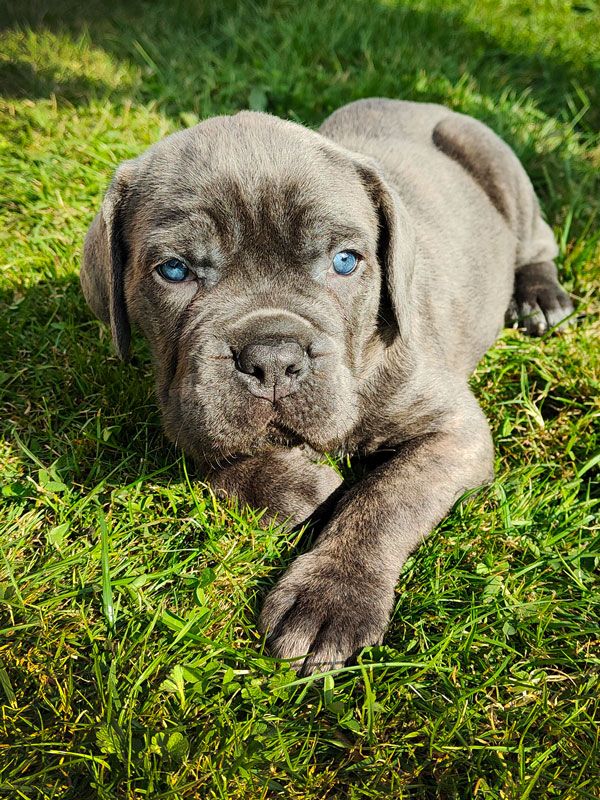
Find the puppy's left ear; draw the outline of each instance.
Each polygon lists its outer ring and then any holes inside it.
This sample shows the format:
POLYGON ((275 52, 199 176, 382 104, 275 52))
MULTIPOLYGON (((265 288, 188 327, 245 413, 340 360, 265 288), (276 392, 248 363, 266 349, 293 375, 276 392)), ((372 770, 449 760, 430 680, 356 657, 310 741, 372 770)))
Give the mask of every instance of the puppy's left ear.
POLYGON ((134 161, 122 163, 118 169, 104 198, 101 209, 94 219, 85 239, 80 281, 85 298, 94 314, 101 320, 110 325, 114 344, 118 355, 123 361, 128 359, 131 333, 125 298, 124 284, 127 256, 125 247, 123 226, 124 208, 128 190, 135 170, 134 161))
POLYGON ((400 337, 407 340, 411 331, 412 288, 416 247, 416 240, 414 227, 407 210, 396 190, 391 187, 383 177, 378 165, 374 160, 359 157, 354 159, 355 165, 376 209, 379 223, 378 260, 383 271, 385 284, 382 288, 381 314, 384 318, 389 308, 393 313, 400 337))

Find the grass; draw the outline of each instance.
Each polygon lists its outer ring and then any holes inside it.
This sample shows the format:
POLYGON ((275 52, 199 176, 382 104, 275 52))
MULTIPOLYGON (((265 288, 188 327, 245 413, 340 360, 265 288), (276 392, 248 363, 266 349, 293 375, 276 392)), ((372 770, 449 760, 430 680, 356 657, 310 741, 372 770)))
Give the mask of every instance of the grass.
POLYGON ((0 56, 0 271, 2 437, 0 447, 0 797, 16 798, 302 798, 578 799, 600 797, 598 447, 598 318, 592 297, 600 266, 597 228, 600 106, 600 12, 595 0, 481 0, 416 0, 235 3, 185 0, 120 3, 26 0, 3 8, 0 56), (146 351, 138 341, 135 364, 118 364, 105 329, 90 316, 76 279, 82 239, 115 166, 163 135, 206 116, 252 106, 315 125, 336 106, 369 94, 443 102, 488 122, 511 143, 528 168, 561 245, 559 264, 564 283, 578 301, 579 325, 564 334, 531 341, 515 331, 506 331, 473 376, 473 386, 493 426, 497 445, 497 481, 456 508, 404 568, 386 646, 365 652, 356 667, 306 681, 264 654, 254 626, 261 598, 305 540, 258 526, 258 514, 218 502, 160 432, 146 351))

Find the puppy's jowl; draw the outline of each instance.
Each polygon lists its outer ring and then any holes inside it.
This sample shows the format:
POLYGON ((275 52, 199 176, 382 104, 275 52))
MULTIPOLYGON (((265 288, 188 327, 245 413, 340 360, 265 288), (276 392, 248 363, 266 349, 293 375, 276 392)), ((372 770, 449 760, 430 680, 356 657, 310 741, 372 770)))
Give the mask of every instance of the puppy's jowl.
POLYGON ((493 447, 488 424, 468 386, 468 377, 501 328, 507 311, 515 312, 530 333, 540 334, 566 317, 573 307, 557 281, 555 238, 542 218, 532 185, 512 150, 483 124, 439 106, 375 99, 345 105, 326 120, 318 133, 265 114, 248 112, 212 119, 173 135, 119 167, 86 239, 81 283, 93 313, 110 325, 119 355, 127 356, 132 322, 149 341, 155 363, 158 398, 167 435, 200 463, 213 485, 295 523, 303 521, 340 486, 338 474, 316 461, 321 453, 367 453, 385 447, 392 456, 342 496, 312 551, 299 557, 267 597, 260 620, 274 655, 299 659, 305 672, 341 665, 361 647, 381 641, 393 606, 394 590, 404 561, 464 491, 492 478, 493 447))

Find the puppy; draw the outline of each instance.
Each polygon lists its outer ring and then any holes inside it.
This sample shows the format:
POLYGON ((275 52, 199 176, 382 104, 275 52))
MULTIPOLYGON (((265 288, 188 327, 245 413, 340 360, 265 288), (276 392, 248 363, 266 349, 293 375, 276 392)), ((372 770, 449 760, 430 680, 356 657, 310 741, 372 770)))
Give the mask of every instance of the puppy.
POLYGON ((306 519, 341 486, 338 474, 318 461, 319 454, 370 453, 385 448, 390 457, 342 496, 312 551, 299 557, 267 597, 259 620, 274 655, 292 659, 306 673, 342 666, 359 648, 382 641, 403 562, 464 492, 493 478, 493 446, 488 424, 468 385, 468 377, 500 331, 507 311, 515 310, 529 334, 542 334, 572 313, 572 303, 557 281, 555 239, 543 219, 530 181, 512 150, 483 124, 440 106, 370 98, 352 103, 331 115, 317 132, 266 114, 248 112, 213 118, 163 140, 118 169, 87 235, 81 277, 83 292, 93 312, 111 328, 118 355, 127 358, 132 322, 147 337, 155 363, 157 395, 167 436, 196 459, 215 487, 296 525, 306 519))

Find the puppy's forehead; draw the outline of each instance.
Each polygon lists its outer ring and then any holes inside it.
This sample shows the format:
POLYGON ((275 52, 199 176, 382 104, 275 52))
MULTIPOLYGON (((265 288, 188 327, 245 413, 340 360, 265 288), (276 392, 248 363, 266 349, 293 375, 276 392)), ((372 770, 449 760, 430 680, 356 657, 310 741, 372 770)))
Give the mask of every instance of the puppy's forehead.
POLYGON ((191 220, 222 239, 224 244, 232 246, 255 237, 279 232, 283 238, 300 234, 308 236, 338 228, 362 226, 364 235, 368 236, 376 222, 375 213, 350 158, 339 152, 321 136, 303 127, 266 114, 243 112, 232 117, 217 117, 167 138, 150 149, 141 159, 133 198, 144 223, 153 229, 188 225, 191 220))
POLYGON ((322 175, 332 180, 351 178, 355 172, 342 158, 332 158, 333 148, 327 149, 327 142, 322 136, 300 125, 258 112, 242 112, 233 116, 211 118, 194 127, 170 136, 158 143, 147 152, 147 170, 152 173, 159 173, 183 188, 193 186, 204 178, 227 175, 238 176, 250 190, 253 184, 267 177, 271 179, 296 173, 299 178, 322 175))

